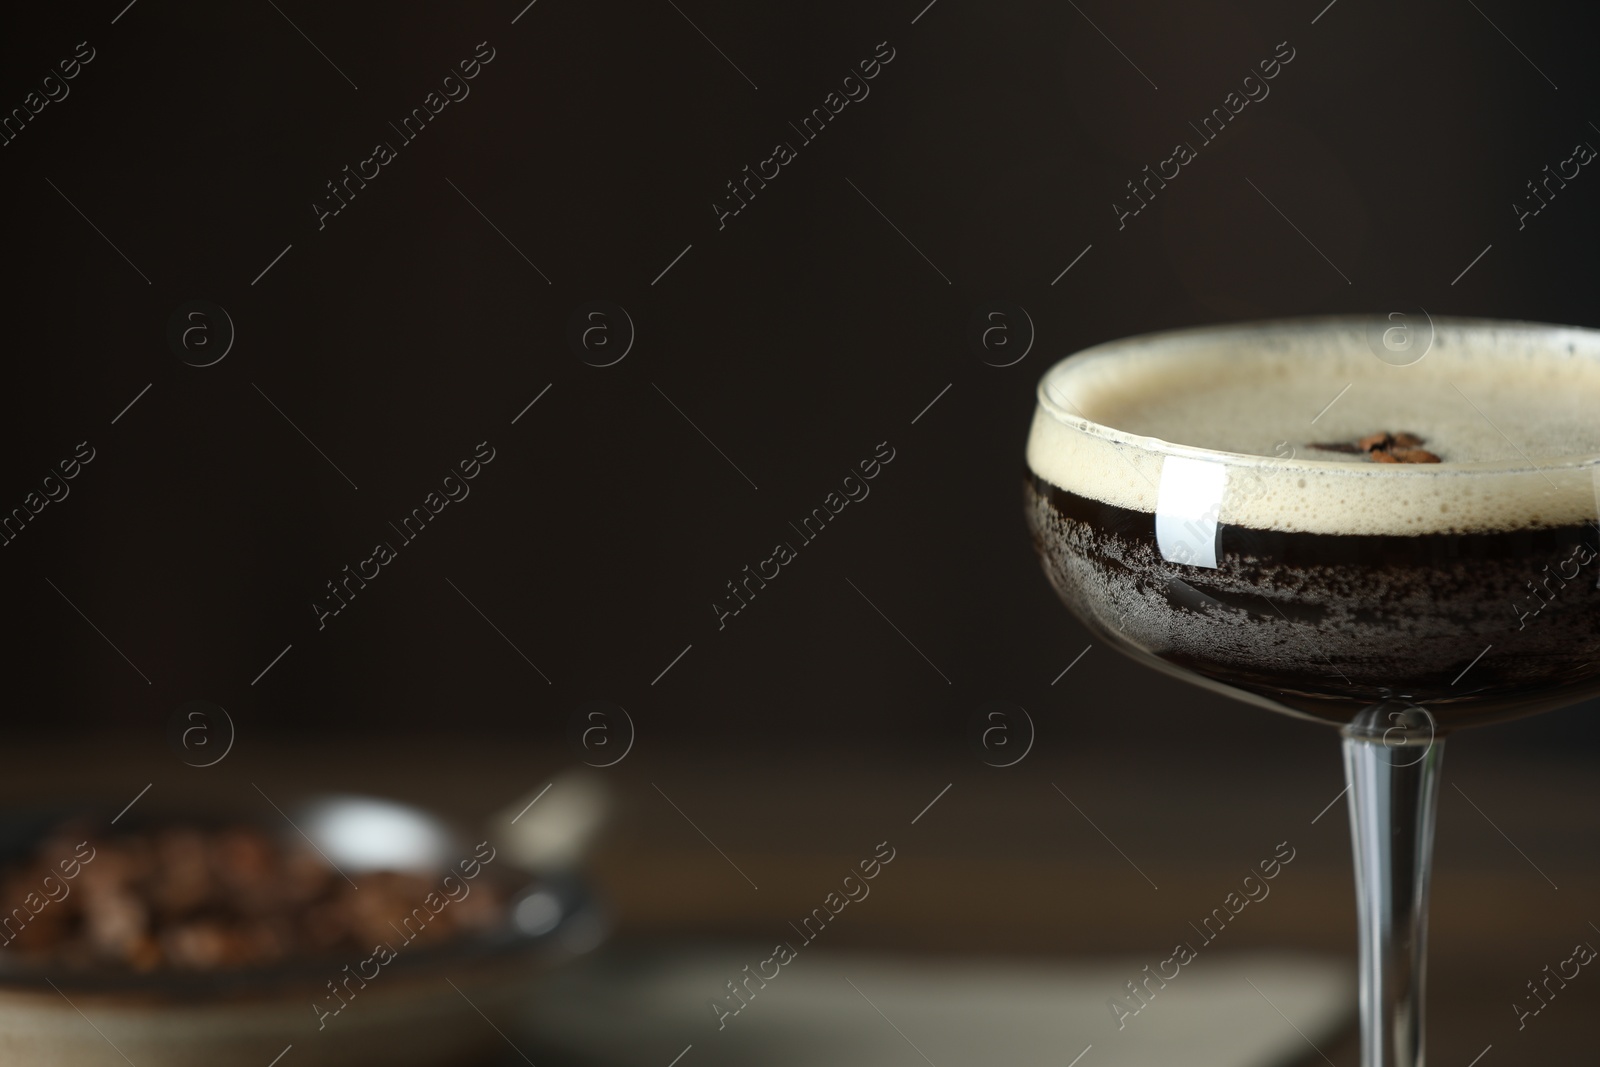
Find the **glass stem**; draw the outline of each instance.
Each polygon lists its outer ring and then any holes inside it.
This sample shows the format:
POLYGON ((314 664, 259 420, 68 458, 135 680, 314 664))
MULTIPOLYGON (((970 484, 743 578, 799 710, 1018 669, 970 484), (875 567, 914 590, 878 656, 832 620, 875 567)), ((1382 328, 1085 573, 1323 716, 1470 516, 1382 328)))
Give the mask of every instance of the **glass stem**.
POLYGON ((1424 989, 1427 904, 1442 738, 1434 736, 1431 718, 1414 706, 1399 713, 1382 704, 1345 728, 1343 746, 1348 787, 1359 917, 1360 999, 1362 1067, 1421 1067, 1424 1063, 1424 989))

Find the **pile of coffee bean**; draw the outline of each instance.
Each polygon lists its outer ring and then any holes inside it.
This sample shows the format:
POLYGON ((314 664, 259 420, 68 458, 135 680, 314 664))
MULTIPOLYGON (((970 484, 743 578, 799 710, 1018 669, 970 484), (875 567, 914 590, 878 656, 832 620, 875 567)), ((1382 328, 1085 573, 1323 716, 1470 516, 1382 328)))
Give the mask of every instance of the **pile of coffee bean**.
POLYGON ((79 967, 122 967, 141 972, 170 968, 198 971, 244 968, 295 958, 370 951, 379 942, 433 944, 504 921, 505 892, 488 877, 468 883, 451 876, 442 890, 441 876, 391 872, 362 872, 357 888, 310 847, 285 843, 250 825, 204 827, 173 825, 107 837, 65 827, 46 836, 28 859, 0 872, 0 955, 10 952, 34 962, 79 967))

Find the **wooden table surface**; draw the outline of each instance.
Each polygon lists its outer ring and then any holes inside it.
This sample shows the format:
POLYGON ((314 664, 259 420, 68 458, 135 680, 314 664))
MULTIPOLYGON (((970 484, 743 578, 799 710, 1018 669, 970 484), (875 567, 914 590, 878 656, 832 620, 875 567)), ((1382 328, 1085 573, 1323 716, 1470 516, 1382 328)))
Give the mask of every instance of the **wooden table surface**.
MULTIPOLYGON (((1354 898, 1341 765, 1333 735, 1314 732, 1285 751, 1162 750, 1145 745, 1035 752, 1016 766, 997 770, 973 758, 919 757, 880 746, 754 755, 721 748, 642 749, 600 775, 614 787, 618 813, 592 859, 591 872, 612 906, 616 938, 779 939, 883 841, 896 857, 872 884, 872 895, 827 928, 828 947, 1036 957, 1134 953, 1159 959, 1284 841, 1295 853, 1263 899, 1226 927, 1213 950, 1279 948, 1355 957, 1354 898)), ((1479 1066, 1593 1064, 1600 977, 1583 973, 1520 1032, 1513 1007, 1545 964, 1555 965, 1585 939, 1599 945, 1600 783, 1584 760, 1497 753, 1492 730, 1454 738, 1444 764, 1430 938, 1429 1061, 1464 1067, 1493 1045, 1479 1066)), ((314 791, 369 792, 426 804, 471 825, 536 791, 576 761, 569 751, 517 742, 465 746, 447 737, 378 739, 329 736, 291 745, 245 745, 216 767, 196 771, 142 742, 95 737, 74 746, 23 744, 6 749, 0 790, 13 807, 61 796, 131 797, 154 779, 148 800, 202 807, 219 802, 261 805, 254 782, 280 803, 314 791)), ((1352 1035, 1303 1061, 1353 1067, 1360 1061, 1352 1035)))

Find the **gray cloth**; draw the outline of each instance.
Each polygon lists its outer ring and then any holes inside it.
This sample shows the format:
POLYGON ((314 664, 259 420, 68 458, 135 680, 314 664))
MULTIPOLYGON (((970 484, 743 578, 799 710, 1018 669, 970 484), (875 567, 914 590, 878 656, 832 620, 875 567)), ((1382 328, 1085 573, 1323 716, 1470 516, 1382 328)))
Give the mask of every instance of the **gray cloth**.
POLYGON ((1311 1056, 1351 1022, 1355 995, 1354 973, 1343 963, 1293 954, 1201 954, 1182 967, 1158 960, 1112 958, 1055 962, 976 960, 803 950, 780 968, 767 949, 612 949, 554 978, 528 1014, 526 1032, 538 1048, 585 1063, 666 1066, 687 1049, 678 1067, 717 1065, 911 1067, 1012 1064, 1066 1067, 1082 1054, 1081 1067, 1142 1067, 1163 1062, 1195 1067, 1272 1067, 1311 1056), (1125 983, 1145 977, 1144 966, 1178 974, 1162 988, 1155 978, 1142 987, 1156 990, 1139 1012, 1125 983), (754 977, 740 987, 745 999, 735 999, 725 984, 732 978, 777 970, 764 987, 754 977), (1120 1016, 1107 1003, 1120 992, 1124 1008, 1120 1016))

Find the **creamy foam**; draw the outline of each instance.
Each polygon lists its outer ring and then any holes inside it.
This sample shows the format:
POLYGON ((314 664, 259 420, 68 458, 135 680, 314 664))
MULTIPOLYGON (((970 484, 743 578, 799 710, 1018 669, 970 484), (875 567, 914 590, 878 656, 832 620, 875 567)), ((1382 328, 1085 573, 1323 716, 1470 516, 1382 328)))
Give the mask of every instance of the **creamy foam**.
POLYGON ((1338 318, 1177 331, 1099 345, 1058 364, 1040 382, 1038 407, 1028 445, 1028 462, 1035 474, 1072 493, 1131 510, 1155 513, 1163 463, 1168 455, 1225 463, 1228 472, 1218 518, 1226 524, 1291 532, 1394 534, 1473 532, 1593 522, 1600 475, 1600 330, 1480 320, 1436 319, 1427 355, 1404 367, 1377 358, 1367 336, 1391 359, 1400 358, 1385 351, 1370 318, 1338 318), (1443 462, 1436 464, 1378 464, 1363 456, 1312 449, 1312 443, 1347 441, 1382 431, 1416 433, 1443 462))

